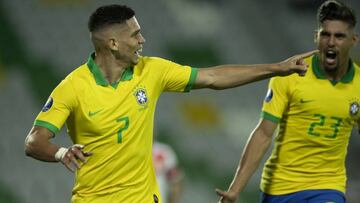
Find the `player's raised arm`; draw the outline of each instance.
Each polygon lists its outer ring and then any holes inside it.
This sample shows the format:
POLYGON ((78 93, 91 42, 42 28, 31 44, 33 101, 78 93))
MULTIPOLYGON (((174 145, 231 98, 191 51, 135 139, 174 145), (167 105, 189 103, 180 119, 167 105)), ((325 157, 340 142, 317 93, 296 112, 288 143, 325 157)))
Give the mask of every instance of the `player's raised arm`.
POLYGON ((296 55, 278 63, 270 64, 244 65, 222 65, 206 68, 202 68, 198 70, 198 74, 194 86, 195 89, 202 88, 221 89, 225 89, 239 86, 256 81, 257 81, 275 76, 285 76, 293 73, 297 73, 300 75, 304 75, 307 70, 308 64, 303 63, 303 59, 312 55, 318 52, 318 50, 314 50, 303 54, 296 55))

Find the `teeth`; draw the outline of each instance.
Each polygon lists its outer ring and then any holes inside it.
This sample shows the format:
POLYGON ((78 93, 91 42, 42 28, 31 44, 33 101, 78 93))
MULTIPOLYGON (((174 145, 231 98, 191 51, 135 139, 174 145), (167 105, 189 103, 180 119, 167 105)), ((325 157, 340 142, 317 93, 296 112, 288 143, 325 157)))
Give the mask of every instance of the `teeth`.
POLYGON ((138 50, 134 52, 134 53, 138 55, 142 52, 142 48, 138 50))

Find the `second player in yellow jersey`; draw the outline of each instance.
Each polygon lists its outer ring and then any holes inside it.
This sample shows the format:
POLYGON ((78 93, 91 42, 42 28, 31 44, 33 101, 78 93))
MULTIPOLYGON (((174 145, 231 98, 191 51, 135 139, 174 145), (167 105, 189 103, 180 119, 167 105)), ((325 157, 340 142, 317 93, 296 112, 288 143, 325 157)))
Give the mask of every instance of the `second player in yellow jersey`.
POLYGON ((261 190, 269 194, 280 195, 308 189, 333 189, 345 192, 346 179, 345 158, 350 134, 353 127, 359 119, 360 89, 360 71, 358 66, 350 61, 348 71, 339 82, 326 80, 324 73, 318 66, 318 57, 314 56, 305 60, 310 66, 306 76, 298 77, 294 75, 286 77, 276 77, 271 79, 268 92, 263 107, 263 118, 279 123, 280 128, 278 134, 275 138, 275 145, 271 156, 266 163, 262 177, 261 190))

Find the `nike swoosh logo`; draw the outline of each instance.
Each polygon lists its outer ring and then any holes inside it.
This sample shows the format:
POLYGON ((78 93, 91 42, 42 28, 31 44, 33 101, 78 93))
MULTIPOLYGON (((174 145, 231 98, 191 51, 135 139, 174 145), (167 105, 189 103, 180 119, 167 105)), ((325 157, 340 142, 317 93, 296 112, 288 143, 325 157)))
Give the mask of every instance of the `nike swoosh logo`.
POLYGON ((315 101, 313 100, 308 100, 300 99, 300 103, 307 103, 315 101))
POLYGON ((93 117, 94 116, 103 110, 104 109, 100 109, 100 110, 93 112, 89 111, 88 115, 90 116, 88 117, 93 117))

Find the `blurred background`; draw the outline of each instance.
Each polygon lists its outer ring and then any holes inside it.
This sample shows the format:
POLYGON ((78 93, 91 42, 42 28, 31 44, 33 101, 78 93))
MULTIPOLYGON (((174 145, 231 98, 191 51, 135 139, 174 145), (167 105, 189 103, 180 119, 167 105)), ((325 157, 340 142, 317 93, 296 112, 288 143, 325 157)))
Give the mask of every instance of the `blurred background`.
MULTIPOLYGON (((147 41, 144 46, 143 55, 150 56, 158 56, 195 67, 202 67, 226 63, 268 63, 280 61, 292 55, 314 49, 313 37, 316 26, 316 9, 322 1, 317 0, 152 0, 122 1, 108 0, 0 0, 0 130, 0 202, 29 203, 61 203, 70 201, 73 175, 60 164, 41 162, 25 157, 23 144, 36 116, 54 87, 72 70, 85 62, 93 49, 90 42, 87 27, 88 16, 100 5, 116 3, 126 4, 132 7, 142 28, 142 32, 147 41)), ((155 133, 159 140, 172 146, 178 157, 180 166, 184 173, 183 190, 180 202, 201 203, 217 202, 217 198, 214 192, 215 187, 226 189, 234 174, 241 153, 249 134, 258 122, 263 99, 267 88, 267 80, 242 87, 224 91, 198 90, 185 94, 166 93, 162 95, 157 107, 155 133)), ((354 131, 349 147, 347 163, 348 175, 348 203, 358 203, 360 198, 360 163, 357 158, 360 153, 360 136, 354 131)), ((241 197, 241 202, 252 203, 258 201, 260 168, 253 177, 241 197)), ((53 141, 60 145, 70 145, 70 141, 63 128, 53 141)), ((360 14, 360 0, 347 0, 349 4, 360 14)), ((353 56, 355 61, 360 62, 360 45, 354 49, 353 56)))

